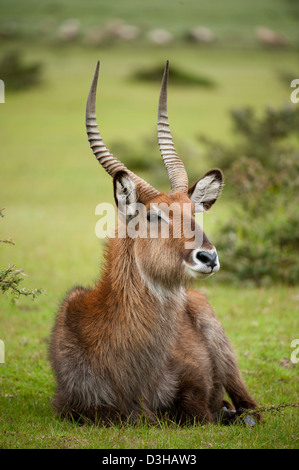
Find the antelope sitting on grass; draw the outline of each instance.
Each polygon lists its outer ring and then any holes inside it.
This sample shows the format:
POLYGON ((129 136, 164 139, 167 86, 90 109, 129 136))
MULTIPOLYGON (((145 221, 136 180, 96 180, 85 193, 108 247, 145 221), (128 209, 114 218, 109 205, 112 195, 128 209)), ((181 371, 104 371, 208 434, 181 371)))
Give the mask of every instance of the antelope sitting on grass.
POLYGON ((109 238, 104 271, 101 279, 92 290, 78 287, 70 291, 62 304, 52 334, 50 349, 50 356, 57 383, 54 405, 58 413, 63 416, 85 417, 103 422, 118 420, 128 420, 135 423, 142 415, 152 419, 165 413, 181 422, 234 422, 245 409, 256 409, 256 404, 243 383, 233 351, 224 331, 213 310, 203 295, 187 288, 191 279, 206 278, 218 271, 220 267, 216 250, 195 220, 194 211, 206 211, 216 202, 223 184, 223 176, 219 169, 212 169, 189 188, 185 169, 174 148, 168 122, 167 106, 168 61, 161 85, 158 114, 158 138, 160 149, 171 183, 171 191, 168 195, 158 191, 129 170, 109 152, 102 140, 96 122, 95 104, 99 67, 98 62, 88 98, 86 112, 86 128, 92 150, 98 161, 113 179, 115 201, 119 212, 126 214, 121 223, 128 224, 136 212, 139 202, 145 208, 140 222, 147 236, 109 238), (149 237, 152 226, 157 228, 157 237, 149 237), (161 237, 162 229, 167 225, 169 237, 161 237), (230 397, 234 406, 223 400, 226 391, 230 397), (189 229, 181 230, 180 236, 174 231, 186 224, 189 229), (161 209, 171 207, 171 211, 161 209))

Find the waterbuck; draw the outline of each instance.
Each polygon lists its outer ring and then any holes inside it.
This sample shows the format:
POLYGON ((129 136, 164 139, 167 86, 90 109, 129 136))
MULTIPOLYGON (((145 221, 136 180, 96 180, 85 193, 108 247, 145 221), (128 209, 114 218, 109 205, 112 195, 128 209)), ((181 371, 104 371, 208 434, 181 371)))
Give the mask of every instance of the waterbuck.
POLYGON ((50 357, 57 383, 54 407, 61 416, 85 417, 106 423, 116 420, 135 422, 142 416, 152 419, 165 413, 181 422, 233 422, 246 409, 253 409, 257 406, 244 384, 230 343, 212 308, 203 295, 188 288, 192 279, 206 278, 218 271, 220 267, 216 250, 195 220, 194 212, 207 211, 216 202, 223 184, 222 171, 213 168, 189 188, 185 167, 176 152, 169 127, 167 109, 168 61, 163 75, 158 110, 158 140, 162 157, 170 179, 171 193, 160 192, 130 171, 107 150, 100 135, 96 121, 96 92, 99 69, 98 61, 87 102, 86 113, 86 129, 91 148, 98 161, 113 179, 115 201, 119 212, 125 214, 120 223, 127 225, 135 215, 139 204, 144 208, 139 222, 146 236, 115 236, 108 240, 102 277, 93 288, 76 287, 68 293, 59 311, 52 334, 50 346, 50 357), (161 237, 162 229, 168 226, 169 237, 161 237), (153 227, 157 229, 157 237, 149 236, 153 227), (232 401, 233 405, 224 400, 226 391, 232 401))

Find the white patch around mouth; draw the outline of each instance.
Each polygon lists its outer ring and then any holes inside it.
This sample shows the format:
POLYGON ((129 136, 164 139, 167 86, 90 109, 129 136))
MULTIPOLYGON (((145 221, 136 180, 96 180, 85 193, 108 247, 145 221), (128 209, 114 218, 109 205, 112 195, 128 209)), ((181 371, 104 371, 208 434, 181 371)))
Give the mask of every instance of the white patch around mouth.
POLYGON ((210 276, 219 271, 220 267, 220 266, 219 262, 217 257, 217 264, 212 268, 208 267, 204 264, 200 262, 200 261, 193 265, 187 263, 184 259, 183 263, 185 270, 186 273, 190 276, 197 279, 210 277, 210 276))

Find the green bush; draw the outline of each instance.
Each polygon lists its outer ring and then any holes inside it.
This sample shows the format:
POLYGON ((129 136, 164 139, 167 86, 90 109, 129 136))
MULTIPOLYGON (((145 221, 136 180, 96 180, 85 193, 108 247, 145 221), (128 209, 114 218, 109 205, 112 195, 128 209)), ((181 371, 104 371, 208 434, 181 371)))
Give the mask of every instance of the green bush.
POLYGON ((29 88, 37 85, 40 83, 41 79, 42 64, 39 62, 31 64, 25 64, 21 56, 21 52, 18 50, 11 50, 3 55, 0 60, 0 77, 5 83, 7 90, 19 90, 29 88))
MULTIPOLYGON (((25 288, 20 288, 20 283, 23 283, 24 276, 28 276, 23 272, 23 269, 19 269, 14 265, 10 265, 4 268, 0 267, 0 293, 6 293, 10 294, 13 301, 21 296, 31 296, 33 300, 38 294, 44 294, 44 290, 39 288, 31 290, 25 288)), ((11 238, 0 240, 0 243, 15 245, 15 242, 11 238)), ((4 217, 4 209, 0 209, 0 217, 4 217)))
POLYGON ((299 107, 291 106, 277 110, 267 109, 259 120, 251 109, 244 109, 233 111, 232 116, 237 139, 236 143, 231 146, 205 140, 208 147, 208 153, 216 165, 225 170, 227 195, 239 202, 238 207, 222 228, 216 244, 221 256, 223 271, 222 278, 229 281, 239 280, 260 285, 275 282, 283 282, 291 285, 299 282, 299 219, 298 215, 299 199, 299 147, 297 137, 299 118, 299 107))
MULTIPOLYGON (((188 71, 183 70, 177 66, 171 64, 171 84, 176 85, 190 86, 195 85, 208 88, 217 86, 214 80, 209 77, 197 74, 192 73, 188 71)), ((140 81, 151 82, 156 82, 160 83, 163 75, 164 69, 164 64, 159 64, 147 69, 139 69, 133 73, 133 78, 140 81)))

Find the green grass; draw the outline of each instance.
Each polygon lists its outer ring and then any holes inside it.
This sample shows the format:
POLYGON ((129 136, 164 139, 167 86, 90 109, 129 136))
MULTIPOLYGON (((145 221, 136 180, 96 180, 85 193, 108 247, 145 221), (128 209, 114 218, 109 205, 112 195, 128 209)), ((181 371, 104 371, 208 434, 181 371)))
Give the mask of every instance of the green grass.
POLYGON ((282 34, 291 41, 298 42, 298 9, 294 3, 283 0, 253 0, 249 2, 237 0, 212 0, 166 0, 162 2, 158 0, 125 0, 116 0, 109 2, 102 0, 88 0, 83 3, 79 0, 70 0, 62 2, 27 0, 26 3, 18 0, 1 0, 1 13, 0 28, 8 26, 22 36, 43 38, 42 33, 53 39, 62 21, 71 18, 79 18, 81 22, 81 31, 83 35, 90 28, 102 26, 114 19, 120 19, 130 24, 137 25, 145 32, 152 28, 166 28, 174 34, 181 37, 194 26, 203 25, 212 29, 220 39, 220 43, 225 42, 236 45, 241 42, 241 44, 256 44, 254 37, 255 29, 260 26, 272 28, 282 34))
MULTIPOLYGON (((111 151, 118 141, 123 140, 134 146, 141 146, 144 138, 155 134, 159 84, 139 83, 131 79, 133 72, 143 67, 157 66, 170 59, 169 113, 172 131, 176 141, 186 143, 202 157, 202 149, 197 139, 198 133, 230 141, 232 134, 228 113, 229 108, 251 105, 260 113, 266 105, 277 106, 289 101, 291 88, 279 79, 281 71, 293 73, 297 66, 297 54, 292 50, 271 51, 259 49, 201 49, 179 45, 167 48, 128 47, 90 49, 79 46, 54 47, 17 39, 3 45, 2 51, 15 47, 22 49, 27 62, 42 61, 44 65, 43 81, 40 86, 25 92, 11 93, 7 84, 6 103, 0 105, 1 172, 0 207, 6 207, 5 217, 0 219, 1 239, 12 237, 17 245, 0 245, 1 267, 13 262, 30 275, 23 281, 27 288, 41 287, 48 294, 35 300, 21 299, 14 305, 3 295, 0 299, 0 337, 5 343, 6 363, 0 365, 0 448, 293 448, 298 447, 298 409, 289 408, 276 414, 265 414, 263 424, 252 429, 237 426, 225 427, 210 425, 203 427, 193 426, 182 428, 166 421, 154 426, 141 423, 137 426, 112 427, 108 429, 62 421, 55 416, 51 405, 55 384, 47 356, 48 340, 58 306, 66 290, 75 284, 90 285, 98 277, 102 260, 103 241, 96 238, 94 230, 97 219, 95 208, 98 203, 113 200, 111 179, 98 167, 89 148, 84 129, 84 111, 86 98, 97 59, 101 58, 101 73, 98 97, 98 118, 104 139, 111 151), (211 90, 171 84, 171 63, 191 73, 210 77, 217 86, 211 90)), ((298 337, 298 289, 279 286, 264 289, 244 288, 221 285, 221 273, 197 287, 205 290, 234 346, 242 373, 250 391, 261 406, 296 401, 298 394, 298 366, 290 363, 291 341, 298 337)), ((238 201, 230 201, 224 193, 211 213, 204 218, 204 230, 212 241, 222 221, 232 213, 238 201)), ((191 182, 212 166, 212 162, 182 154, 191 182)), ((82 14, 82 21, 91 22, 92 17, 79 10, 79 2, 64 2, 57 19, 82 14)), ((21 13, 22 2, 10 1, 3 10, 3 21, 21 13)), ((29 28, 50 2, 43 2, 31 17, 25 9, 24 28, 29 28)), ((159 158, 157 144, 144 158, 159 158)), ((157 181, 156 174, 148 172, 143 174, 153 185, 157 181)), ((256 6, 256 18, 246 19, 249 30, 258 18, 256 6)), ((159 189, 168 189, 166 174, 159 189)), ((190 20, 186 18, 177 28, 182 30, 190 20)), ((209 2, 202 2, 208 19, 209 2)), ((284 12, 280 24, 283 33, 285 27, 284 12)), ((274 7, 272 19, 278 22, 274 7)), ((130 16, 131 22, 137 21, 137 16, 130 16)), ((108 11, 103 21, 113 14, 108 11)), ((254 2, 264 6, 270 2, 254 2)), ((209 15, 214 22, 221 20, 209 15)))

